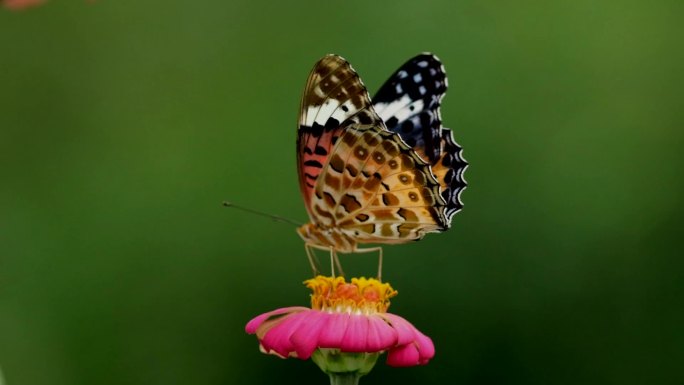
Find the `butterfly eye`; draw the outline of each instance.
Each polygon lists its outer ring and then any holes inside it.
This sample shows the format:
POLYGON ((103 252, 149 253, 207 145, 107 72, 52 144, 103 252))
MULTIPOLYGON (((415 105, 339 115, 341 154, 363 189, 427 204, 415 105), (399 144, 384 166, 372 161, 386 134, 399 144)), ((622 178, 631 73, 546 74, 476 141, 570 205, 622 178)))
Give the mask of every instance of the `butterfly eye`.
POLYGON ((389 161, 388 164, 391 169, 396 169, 398 166, 398 164, 396 160, 393 159, 389 161))
POLYGON ((418 197, 416 193, 414 192, 410 192, 408 195, 410 200, 414 202, 418 201, 418 197))
POLYGON ((373 159, 378 163, 383 163, 385 160, 385 156, 378 152, 375 152, 373 155, 373 159))
POLYGON ((399 180, 404 184, 409 184, 410 182, 410 177, 404 174, 403 174, 399 176, 399 180))

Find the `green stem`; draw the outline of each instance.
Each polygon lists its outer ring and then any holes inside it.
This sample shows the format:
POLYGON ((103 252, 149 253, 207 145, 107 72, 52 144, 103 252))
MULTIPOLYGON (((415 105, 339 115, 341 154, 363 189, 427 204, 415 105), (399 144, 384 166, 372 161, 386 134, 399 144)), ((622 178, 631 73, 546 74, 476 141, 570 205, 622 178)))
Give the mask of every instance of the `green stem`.
POLYGON ((353 372, 346 372, 344 373, 329 373, 330 379, 330 385, 358 385, 361 376, 357 373, 353 372))

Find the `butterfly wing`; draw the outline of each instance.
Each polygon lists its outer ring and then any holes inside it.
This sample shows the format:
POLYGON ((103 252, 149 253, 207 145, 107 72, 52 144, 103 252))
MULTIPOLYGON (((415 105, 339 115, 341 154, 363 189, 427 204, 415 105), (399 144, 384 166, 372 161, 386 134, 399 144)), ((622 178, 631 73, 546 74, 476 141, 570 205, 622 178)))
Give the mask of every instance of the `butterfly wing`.
POLYGON ((346 60, 336 55, 327 55, 317 62, 309 75, 301 102, 297 144, 297 157, 300 187, 307 210, 312 220, 325 214, 315 212, 311 200, 316 186, 328 161, 329 156, 338 140, 348 126, 355 123, 372 124, 381 121, 372 108, 368 92, 357 74, 346 60))
POLYGON ((459 196, 466 186, 463 174, 468 164, 461 155, 462 148, 454 141, 451 130, 442 127, 440 109, 441 101, 447 89, 448 83, 443 65, 435 55, 423 53, 409 60, 403 65, 386 81, 373 98, 375 110, 384 121, 389 130, 395 132, 424 159, 430 163, 432 170, 442 189, 442 196, 447 203, 445 214, 449 223, 452 216, 463 207, 459 196))
POLYGON ((372 106, 367 92, 358 76, 347 62, 339 56, 329 55, 320 60, 311 72, 302 101, 298 142, 298 156, 300 183, 308 211, 313 222, 324 227, 336 228, 359 242, 399 243, 421 238, 427 232, 441 231, 449 226, 445 213, 446 203, 440 194, 440 185, 433 175, 428 164, 395 133, 389 131, 372 106))
POLYGON ((321 186, 324 207, 333 214, 331 218, 344 233, 360 242, 369 243, 401 243, 422 238, 426 233, 442 231, 449 226, 445 215, 446 203, 441 196, 439 183, 433 175, 428 164, 400 139, 398 134, 388 131, 381 125, 367 127, 354 127, 345 131, 330 160, 326 178, 331 182, 321 186))

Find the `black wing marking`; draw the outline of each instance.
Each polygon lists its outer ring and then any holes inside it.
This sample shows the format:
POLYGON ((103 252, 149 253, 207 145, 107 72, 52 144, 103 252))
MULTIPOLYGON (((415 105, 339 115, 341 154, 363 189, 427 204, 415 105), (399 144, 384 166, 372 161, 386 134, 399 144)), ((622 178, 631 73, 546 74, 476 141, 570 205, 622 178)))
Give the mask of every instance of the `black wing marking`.
POLYGON ((401 138, 431 165, 434 173, 440 183, 443 197, 447 203, 445 214, 449 223, 452 216, 463 207, 460 196, 467 184, 463 176, 468 164, 462 156, 462 148, 454 141, 451 130, 442 127, 440 109, 441 101, 447 91, 448 83, 444 67, 439 59, 434 54, 424 53, 414 57, 401 66, 383 85, 372 99, 377 113, 385 122, 388 129, 399 134, 401 138))

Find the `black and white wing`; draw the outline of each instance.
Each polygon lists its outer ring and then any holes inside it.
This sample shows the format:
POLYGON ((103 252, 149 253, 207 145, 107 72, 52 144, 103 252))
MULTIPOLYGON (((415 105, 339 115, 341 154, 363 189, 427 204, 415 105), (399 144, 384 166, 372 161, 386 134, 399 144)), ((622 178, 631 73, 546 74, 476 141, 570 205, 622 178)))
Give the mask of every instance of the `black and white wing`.
POLYGON ((448 84, 444 67, 439 59, 433 54, 423 53, 412 58, 399 68, 382 86, 372 99, 375 110, 385 123, 388 130, 395 132, 425 160, 429 163, 442 188, 442 196, 447 203, 446 215, 449 222, 452 216, 463 207, 460 195, 467 185, 463 175, 468 164, 461 155, 462 149, 453 139, 452 130, 442 127, 440 109, 441 101, 446 92, 448 84))

